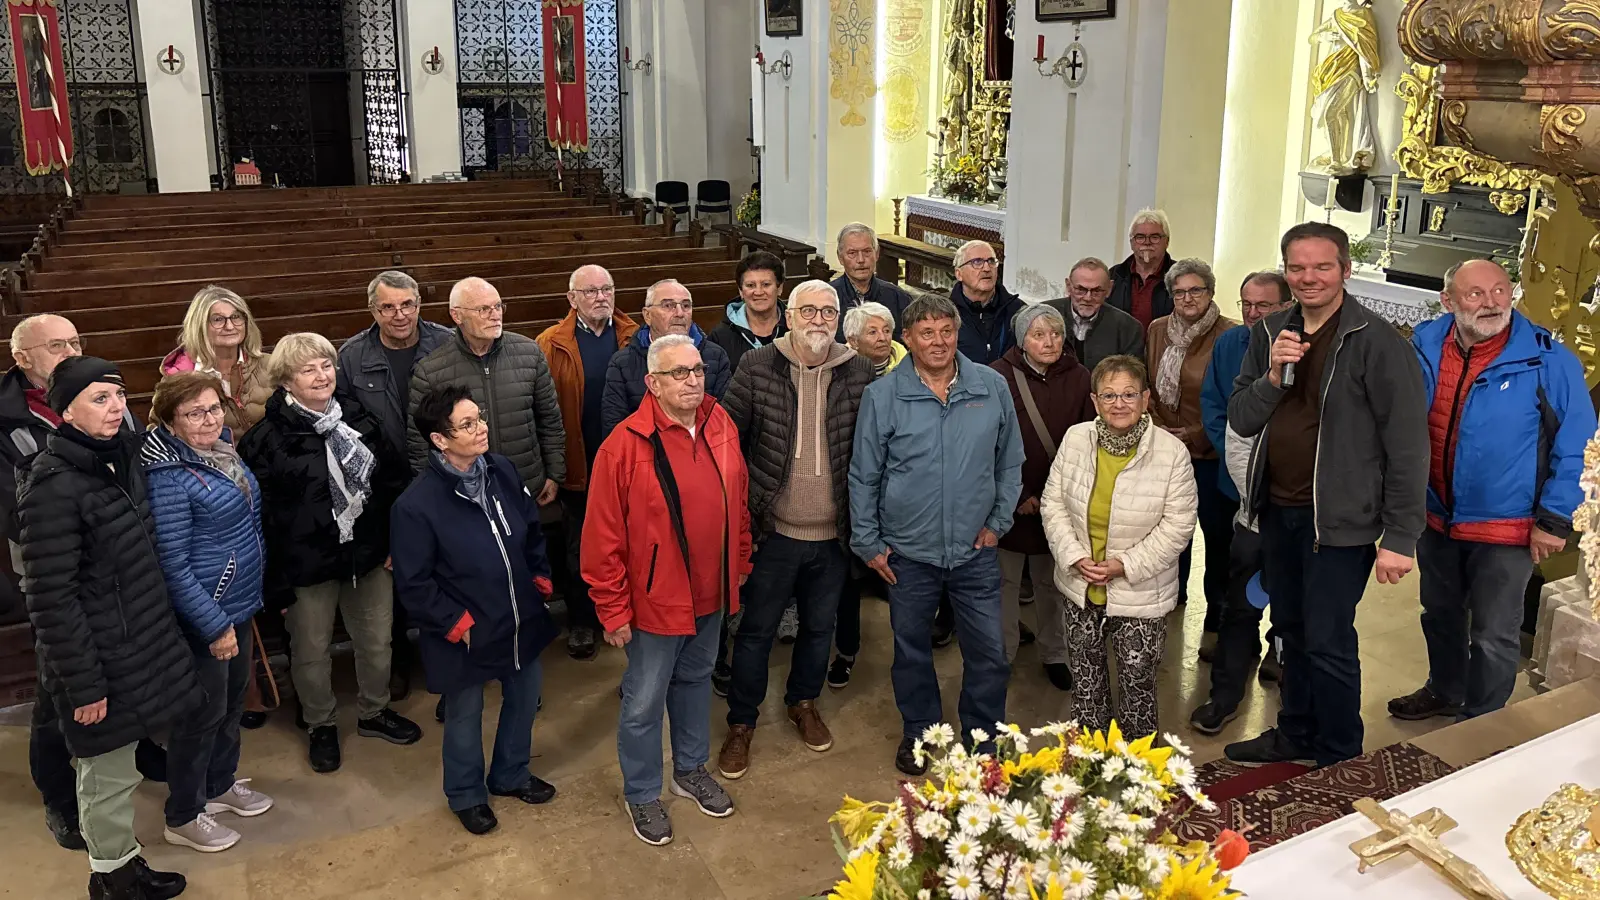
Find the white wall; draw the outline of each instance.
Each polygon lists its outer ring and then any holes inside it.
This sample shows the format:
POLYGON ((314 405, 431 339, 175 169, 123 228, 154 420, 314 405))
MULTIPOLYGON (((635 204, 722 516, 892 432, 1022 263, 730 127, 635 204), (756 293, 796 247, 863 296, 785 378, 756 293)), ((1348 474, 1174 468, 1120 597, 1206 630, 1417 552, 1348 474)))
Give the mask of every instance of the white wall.
POLYGON ((630 147, 631 164, 625 187, 634 195, 653 197, 656 182, 666 180, 687 181, 692 192, 697 181, 710 177, 707 81, 708 56, 706 22, 716 0, 627 0, 622 43, 631 49, 634 64, 649 52, 653 62, 649 72, 628 70, 624 74, 628 95, 625 105, 626 142, 630 147))
POLYGON ((827 53, 828 4, 820 0, 804 3, 803 35, 797 38, 766 37, 764 22, 759 22, 760 44, 769 67, 788 50, 794 64, 788 81, 779 73, 764 77, 766 148, 761 159, 762 207, 762 230, 825 248, 826 212, 827 113, 830 87, 827 53))
POLYGON ((755 179, 755 158, 751 156, 749 144, 751 91, 750 58, 754 53, 759 15, 755 3, 711 0, 705 10, 706 86, 708 178, 729 181, 735 204, 755 179))
POLYGON ((136 0, 134 8, 137 55, 145 63, 150 145, 148 159, 151 174, 157 179, 160 193, 209 191, 212 165, 207 123, 210 108, 203 93, 206 82, 204 50, 199 40, 199 20, 192 4, 173 0, 136 0), (174 77, 154 65, 157 52, 171 45, 187 60, 185 70, 174 77))
POLYGON ((1127 255, 1126 225, 1133 213, 1155 201, 1167 28, 1167 0, 1130 0, 1119 5, 1116 19, 1083 22, 1082 39, 1090 57, 1085 84, 1073 94, 1061 78, 1041 76, 1030 58, 1038 34, 1045 35, 1047 56, 1054 61, 1073 39, 1073 23, 1037 23, 1032 3, 1017 4, 1016 44, 1020 58, 1014 68, 1013 111, 1008 154, 1008 207, 1006 225, 1006 283, 1028 300, 1062 296, 1069 267, 1080 257, 1093 255, 1114 263, 1127 255))
POLYGON ((454 4, 439 0, 403 0, 402 70, 410 100, 407 116, 408 157, 413 180, 419 181, 448 172, 459 172, 462 168, 460 121, 457 100, 458 67, 454 4), (444 67, 438 74, 430 75, 422 68, 422 59, 437 46, 444 67))

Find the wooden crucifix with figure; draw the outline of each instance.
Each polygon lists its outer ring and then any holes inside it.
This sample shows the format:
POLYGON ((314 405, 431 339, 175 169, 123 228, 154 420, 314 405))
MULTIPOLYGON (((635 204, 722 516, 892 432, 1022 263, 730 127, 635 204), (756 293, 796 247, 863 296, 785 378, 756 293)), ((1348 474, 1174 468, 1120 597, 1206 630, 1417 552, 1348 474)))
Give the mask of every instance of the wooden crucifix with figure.
POLYGON ((1474 900, 1510 900, 1480 869, 1448 850, 1440 840, 1440 836, 1456 827, 1457 823, 1438 808, 1432 808, 1413 818, 1402 812, 1385 808, 1369 797, 1354 801, 1354 809, 1379 826, 1380 832, 1351 843, 1350 848, 1358 857, 1358 873, 1409 852, 1435 870, 1460 893, 1474 900))

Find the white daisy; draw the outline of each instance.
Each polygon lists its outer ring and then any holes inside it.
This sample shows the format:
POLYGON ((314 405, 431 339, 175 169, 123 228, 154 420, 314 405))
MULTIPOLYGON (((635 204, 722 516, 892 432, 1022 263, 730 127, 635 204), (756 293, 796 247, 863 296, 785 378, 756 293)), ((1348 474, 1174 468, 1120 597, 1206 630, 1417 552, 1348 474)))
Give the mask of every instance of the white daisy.
POLYGON ((1186 757, 1192 755, 1191 749, 1178 738, 1175 734, 1165 732, 1162 736, 1164 741, 1175 753, 1186 757))
POLYGON ((955 800, 955 795, 947 791, 940 790, 933 793, 927 800, 928 808, 942 812, 952 806, 955 800))
POLYGON ((1142 890, 1133 886, 1125 884, 1118 884, 1112 891, 1105 896, 1105 900, 1144 900, 1145 896, 1142 890))
POLYGON ((1000 826, 1006 835, 1018 841, 1025 841, 1030 833, 1040 825, 1037 812, 1022 801, 1013 800, 1006 803, 999 819, 1000 826))
POLYGON ((1062 820, 1061 831, 1061 843, 1067 845, 1075 843, 1082 834, 1086 825, 1086 818, 1082 810, 1075 810, 1062 820))
POLYGON ((1069 745, 1068 751, 1069 755, 1080 760, 1091 761, 1095 761, 1103 758, 1104 754, 1097 749, 1076 743, 1069 745))
POLYGON ((1031 893, 1027 878, 1017 876, 1007 882, 1002 895, 1003 900, 1031 900, 1031 893))
POLYGON ((1043 853, 1050 849, 1053 842, 1053 830, 1048 827, 1041 827, 1033 830, 1025 840, 1027 848, 1034 853, 1043 853))
POLYGON ((990 740, 990 736, 988 732, 980 728, 974 728, 969 732, 974 745, 986 743, 990 740))
POLYGON ((986 795, 980 803, 989 813, 992 819, 996 819, 1002 816, 1005 811, 1006 803, 998 797, 990 796, 986 795))
POLYGON ((996 723, 998 736, 1009 740, 1019 753, 1027 752, 1029 744, 1027 737, 1016 724, 996 723))
POLYGON ((950 862, 958 866, 975 866, 982 855, 983 847, 975 838, 962 834, 952 838, 945 844, 945 851, 950 862))
POLYGON ((1186 758, 1174 755, 1167 760, 1166 767, 1168 772, 1179 785, 1193 785, 1196 778, 1196 770, 1192 762, 1186 758))
POLYGON ((921 737, 922 743, 938 748, 944 748, 954 742, 955 736, 953 728, 947 723, 940 722, 926 728, 921 737))
POLYGON ((1040 855, 1032 869, 1032 880, 1041 887, 1047 886, 1051 875, 1056 876, 1058 882, 1062 881, 1065 873, 1065 864, 1059 855, 1051 853, 1040 855))
POLYGON ((1061 774, 1050 774, 1041 782, 1041 792, 1052 801, 1069 799, 1082 793, 1081 785, 1069 775, 1061 774))
POLYGON ((917 740, 913 746, 913 753, 914 759, 919 765, 923 765, 926 760, 931 759, 924 749, 924 745, 921 740, 917 740))
POLYGON ((981 894, 982 886, 977 871, 968 867, 954 867, 945 875, 944 885, 953 900, 978 900, 981 894))
POLYGON ((976 803, 967 803, 961 807, 956 816, 957 827, 962 833, 976 837, 984 833, 992 823, 994 817, 987 807, 976 803))
POLYGON ((964 806, 974 804, 978 802, 980 798, 980 794, 975 788, 963 788, 957 791, 956 799, 958 803, 964 806))
POLYGON ((912 862, 913 854, 907 845, 899 844, 890 849, 887 858, 889 866, 895 870, 903 870, 912 862))
POLYGON ((916 896, 916 900, 932 900, 931 890, 925 888, 923 889, 919 889, 916 896))
POLYGON ((1092 867, 1080 860, 1075 859, 1066 862, 1064 872, 1062 876, 1062 883, 1066 896, 1075 900, 1082 900, 1092 895, 1096 886, 1096 879, 1092 867))
POLYGON ((915 829, 918 835, 929 840, 942 840, 949 834, 949 822, 943 816, 931 811, 920 814, 915 821, 915 829))
POLYGON ((1140 842, 1138 839, 1126 833, 1116 833, 1109 836, 1105 842, 1106 848, 1110 853, 1116 856, 1125 856, 1135 849, 1140 842))
POLYGON ((1003 852, 991 856, 985 863, 983 867, 983 881, 990 889, 997 890, 1007 881, 1008 868, 1006 859, 1003 852))
POLYGON ((1100 773, 1102 780, 1109 782, 1121 777, 1127 770, 1127 763, 1122 757, 1111 757, 1102 765, 1100 773))

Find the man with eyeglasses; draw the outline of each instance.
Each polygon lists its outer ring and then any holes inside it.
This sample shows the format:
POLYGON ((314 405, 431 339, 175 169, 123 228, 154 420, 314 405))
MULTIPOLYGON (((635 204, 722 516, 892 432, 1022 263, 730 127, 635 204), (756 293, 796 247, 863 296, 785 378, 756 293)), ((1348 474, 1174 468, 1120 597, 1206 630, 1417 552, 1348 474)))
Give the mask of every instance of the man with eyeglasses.
POLYGON ((1091 371, 1102 359, 1116 355, 1128 355, 1143 360, 1145 353, 1145 329, 1129 314, 1107 303, 1112 289, 1112 279, 1105 263, 1094 257, 1087 257, 1074 264, 1067 281, 1068 297, 1047 301, 1048 305, 1060 312, 1069 325, 1067 341, 1082 364, 1091 371))
POLYGON ((1146 330, 1153 320, 1172 314, 1172 301, 1165 284, 1166 271, 1176 262, 1167 252, 1170 241, 1170 223, 1164 210, 1145 208, 1134 216, 1129 227, 1130 255, 1122 262, 1111 268, 1112 289, 1109 304, 1131 315, 1146 330))
POLYGON ((729 732, 719 754, 719 770, 728 779, 742 778, 749 766, 750 744, 766 694, 772 645, 789 598, 797 600, 799 624, 784 701, 788 718, 807 747, 816 752, 828 751, 834 740, 815 705, 826 677, 839 601, 850 571, 848 473, 861 394, 876 376, 871 361, 835 340, 840 298, 829 283, 813 279, 794 288, 787 311, 790 331, 771 345, 747 353, 729 385, 725 406, 739 433, 750 477, 749 496, 752 536, 759 545, 744 598, 745 609, 734 640, 728 716, 729 732))
POLYGON ((726 305, 723 322, 710 332, 709 338, 724 350, 728 358, 730 370, 737 370, 741 358, 751 350, 770 345, 788 330, 781 296, 783 281, 782 262, 776 255, 763 251, 756 251, 744 257, 736 267, 735 278, 740 296, 726 305))
POLYGON ((1012 332, 1012 320, 1025 304, 1020 297, 1009 292, 999 280, 999 261, 993 247, 986 242, 974 240, 963 244, 955 253, 954 261, 957 283, 952 286, 950 298, 960 314, 958 349, 963 356, 981 365, 988 366, 1003 356, 1006 351, 1019 342, 1012 332))
POLYGON ((584 265, 570 275, 567 297, 571 308, 565 319, 543 331, 536 339, 549 364, 559 400, 566 437, 567 475, 559 493, 567 542, 567 574, 572 583, 566 586, 568 621, 567 653, 574 659, 591 659, 595 656, 598 624, 589 592, 579 576, 580 542, 587 500, 588 476, 602 439, 602 402, 607 371, 611 358, 632 339, 640 326, 615 307, 616 283, 608 271, 597 265, 584 265))
POLYGON ((642 316, 644 323, 630 342, 616 353, 608 365, 602 407, 602 440, 624 419, 638 409, 648 391, 646 380, 648 349, 654 337, 669 335, 687 336, 700 353, 706 372, 705 392, 717 400, 721 399, 732 373, 727 353, 693 322, 693 303, 689 289, 675 279, 664 279, 647 288, 642 316))
POLYGON ((397 448, 405 448, 411 379, 417 361, 427 357, 451 338, 451 330, 421 318, 418 282, 402 271, 390 270, 375 275, 367 287, 368 306, 375 323, 344 342, 338 352, 338 380, 342 389, 355 393, 363 407, 378 417, 385 437, 397 448))

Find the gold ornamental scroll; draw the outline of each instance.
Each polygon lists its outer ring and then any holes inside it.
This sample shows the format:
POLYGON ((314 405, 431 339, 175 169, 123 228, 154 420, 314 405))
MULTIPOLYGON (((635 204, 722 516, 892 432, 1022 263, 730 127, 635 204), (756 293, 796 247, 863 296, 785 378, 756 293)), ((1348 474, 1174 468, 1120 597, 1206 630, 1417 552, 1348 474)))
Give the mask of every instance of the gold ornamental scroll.
POLYGON ((829 58, 831 79, 830 96, 844 104, 846 109, 838 124, 845 127, 862 127, 869 121, 861 110, 877 92, 875 65, 876 43, 875 3, 870 0, 830 0, 829 58))

